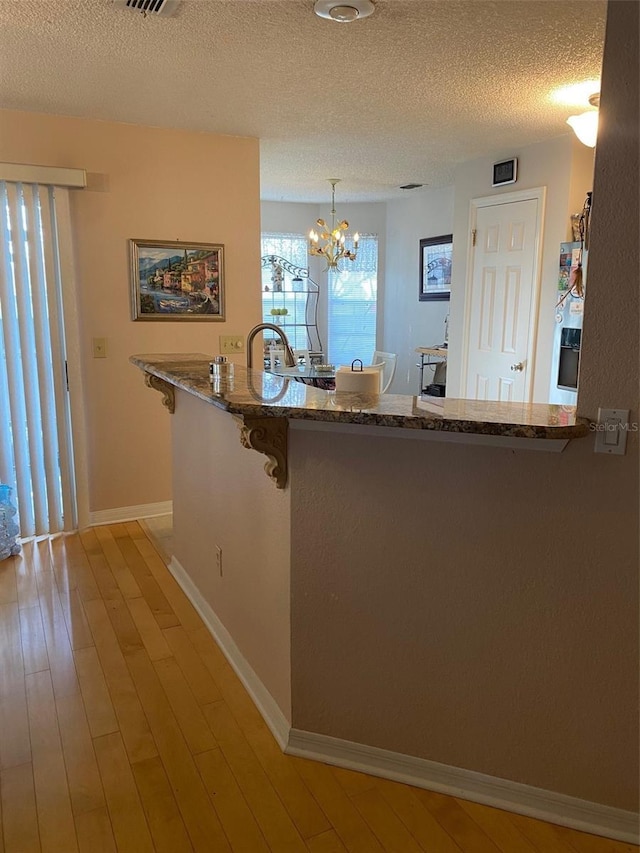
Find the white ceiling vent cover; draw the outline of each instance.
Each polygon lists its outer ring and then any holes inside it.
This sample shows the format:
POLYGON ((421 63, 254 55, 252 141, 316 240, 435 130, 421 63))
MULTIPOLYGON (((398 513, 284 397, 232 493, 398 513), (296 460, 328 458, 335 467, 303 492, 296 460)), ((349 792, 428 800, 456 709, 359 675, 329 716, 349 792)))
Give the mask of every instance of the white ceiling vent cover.
POLYGON ((126 9, 146 15, 153 15, 167 17, 173 16, 180 4, 181 0, 114 0, 115 7, 121 9, 126 9))

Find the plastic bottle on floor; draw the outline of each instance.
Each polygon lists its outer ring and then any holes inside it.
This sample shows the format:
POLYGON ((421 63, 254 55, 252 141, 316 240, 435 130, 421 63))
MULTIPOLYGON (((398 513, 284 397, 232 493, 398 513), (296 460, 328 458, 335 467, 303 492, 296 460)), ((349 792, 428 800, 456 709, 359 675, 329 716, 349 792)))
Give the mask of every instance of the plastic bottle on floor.
POLYGON ((21 546, 17 540, 19 532, 19 528, 15 521, 16 509, 11 502, 10 498, 12 490, 10 486, 0 483, 0 560, 3 560, 10 556, 20 554, 21 546))

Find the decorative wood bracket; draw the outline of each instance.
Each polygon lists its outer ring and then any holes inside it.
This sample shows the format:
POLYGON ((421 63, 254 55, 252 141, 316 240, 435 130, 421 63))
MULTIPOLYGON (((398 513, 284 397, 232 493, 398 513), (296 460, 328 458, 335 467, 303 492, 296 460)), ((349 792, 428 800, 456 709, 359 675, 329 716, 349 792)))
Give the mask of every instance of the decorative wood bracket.
POLYGON ((175 411, 175 390, 173 385, 166 381, 150 373, 145 373, 145 384, 149 387, 160 392, 163 396, 162 403, 172 415, 175 411))
POLYGON ((287 445, 288 423, 286 418, 274 417, 259 417, 243 416, 243 422, 240 426, 240 439, 243 446, 257 451, 266 455, 268 460, 264 467, 267 474, 275 483, 278 489, 283 489, 286 484, 288 471, 287 466, 287 445))

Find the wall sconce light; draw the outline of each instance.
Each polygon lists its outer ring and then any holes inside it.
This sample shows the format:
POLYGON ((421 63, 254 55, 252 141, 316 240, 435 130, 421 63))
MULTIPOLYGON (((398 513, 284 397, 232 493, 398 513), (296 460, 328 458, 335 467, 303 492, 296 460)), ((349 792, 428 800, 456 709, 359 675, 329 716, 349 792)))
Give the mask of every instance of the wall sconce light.
MULTIPOLYGON (((596 109, 579 115, 571 116, 567 119, 567 123, 571 126, 579 140, 587 146, 593 148, 596 146, 598 127, 599 111, 596 109)), ((600 94, 596 93, 589 97, 589 105, 599 108, 600 94)))

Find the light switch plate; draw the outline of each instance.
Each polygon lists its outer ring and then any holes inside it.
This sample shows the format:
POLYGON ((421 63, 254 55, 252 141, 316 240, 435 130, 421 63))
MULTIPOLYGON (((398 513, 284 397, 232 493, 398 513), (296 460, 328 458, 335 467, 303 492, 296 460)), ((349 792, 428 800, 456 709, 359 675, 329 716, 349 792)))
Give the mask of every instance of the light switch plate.
POLYGON ((245 352, 244 336, 240 335, 219 335, 220 354, 240 354, 245 352))
POLYGON ((616 455, 624 455, 626 448, 627 432, 629 425, 629 410, 598 408, 598 421, 595 426, 596 436, 594 452, 616 455))

